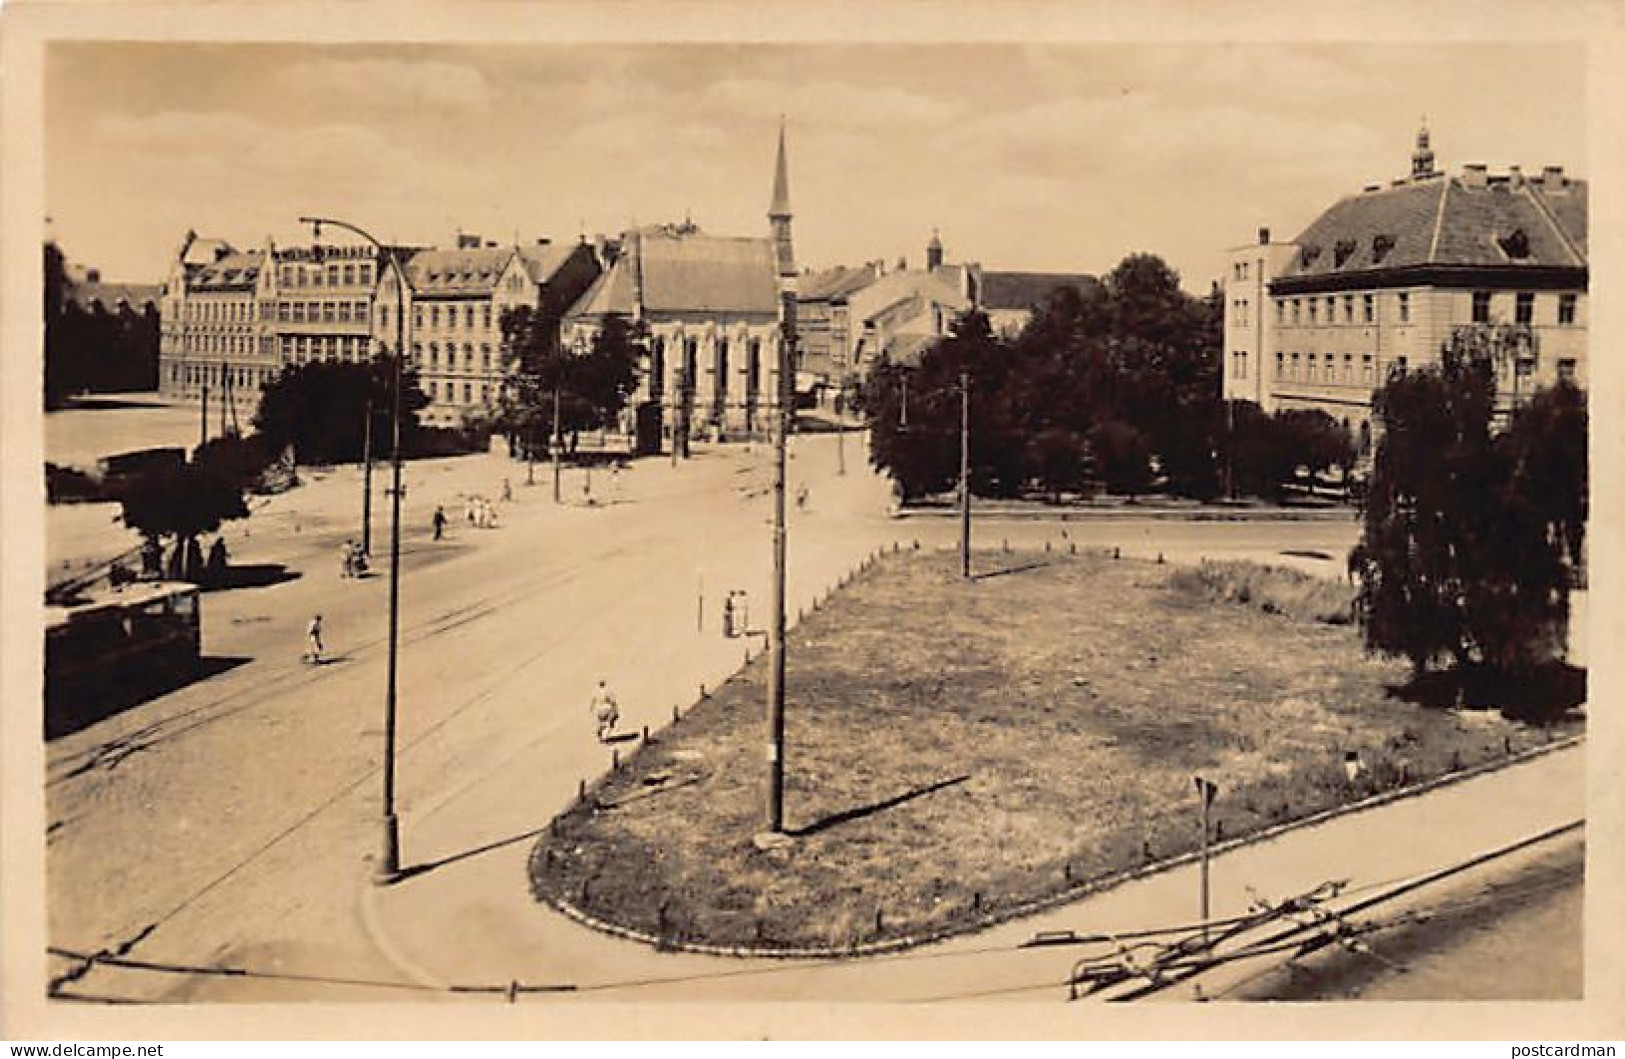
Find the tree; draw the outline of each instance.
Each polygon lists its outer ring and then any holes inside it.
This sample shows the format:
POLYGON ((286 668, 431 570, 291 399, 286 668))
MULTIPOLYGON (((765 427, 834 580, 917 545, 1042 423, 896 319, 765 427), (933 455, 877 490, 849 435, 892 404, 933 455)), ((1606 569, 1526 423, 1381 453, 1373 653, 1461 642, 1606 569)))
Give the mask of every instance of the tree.
MULTIPOLYGON (((368 424, 367 407, 371 406, 371 450, 374 456, 389 456, 392 439, 392 401, 394 364, 387 353, 366 363, 319 361, 285 366, 263 391, 254 420, 255 430, 262 435, 270 452, 292 447, 300 464, 321 464, 352 462, 362 459, 368 424)), ((415 370, 402 372, 402 452, 410 451, 418 425, 418 412, 429 403, 419 386, 415 370)))
MULTIPOLYGON (((145 472, 132 479, 121 493, 123 523, 161 546, 165 538, 174 538, 176 545, 174 556, 189 556, 196 553, 195 538, 217 530, 223 522, 249 516, 241 483, 216 465, 194 461, 173 467, 145 472)), ((174 569, 177 574, 196 576, 197 570, 185 568, 191 564, 177 560, 174 569)))
POLYGON ((1019 490, 1024 480, 1025 444, 1017 413, 1010 401, 1012 368, 1009 346, 993 334, 985 314, 972 311, 955 320, 948 335, 924 351, 916 368, 882 362, 871 374, 864 401, 872 432, 870 460, 876 468, 890 473, 908 500, 944 491, 958 480, 962 374, 968 379, 970 392, 970 453, 972 490, 981 495, 1009 495, 1019 490), (906 389, 907 423, 902 419, 906 389))
POLYGON ((1497 673, 1520 674, 1544 660, 1567 619, 1570 567, 1578 558, 1585 514, 1585 419, 1582 400, 1571 386, 1537 396, 1504 434, 1492 432, 1496 393, 1495 364, 1478 337, 1459 333, 1444 347, 1439 366, 1393 375, 1374 397, 1373 409, 1383 429, 1363 510, 1363 533, 1349 563, 1359 582, 1357 611, 1370 650, 1408 659, 1419 675, 1444 655, 1460 669, 1478 665, 1497 673))
POLYGON ((615 423, 637 386, 639 364, 644 353, 642 330, 620 317, 607 317, 585 353, 579 354, 562 347, 557 319, 524 305, 504 315, 502 322, 504 356, 511 367, 497 424, 508 436, 513 454, 531 456, 548 453, 557 400, 559 432, 571 435, 571 450, 581 430, 601 429, 615 423))

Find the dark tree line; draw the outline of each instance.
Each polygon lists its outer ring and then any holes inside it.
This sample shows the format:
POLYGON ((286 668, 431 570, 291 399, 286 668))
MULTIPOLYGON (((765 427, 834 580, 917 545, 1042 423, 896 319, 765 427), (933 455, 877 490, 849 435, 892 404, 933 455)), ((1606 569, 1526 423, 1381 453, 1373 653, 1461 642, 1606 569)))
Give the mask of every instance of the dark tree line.
MULTIPOLYGON (((291 447, 299 464, 332 464, 360 461, 366 446, 370 407, 371 453, 375 459, 388 459, 392 445, 392 401, 394 362, 387 353, 364 363, 318 361, 284 366, 263 390, 253 426, 268 451, 280 452, 291 447)), ((413 368, 402 371, 402 455, 413 453, 422 430, 417 414, 429 404, 413 368)))
POLYGON ((44 407, 60 408, 70 395, 86 392, 124 392, 156 389, 158 378, 159 318, 156 306, 109 308, 96 301, 87 308, 73 297, 73 285, 67 274, 64 255, 53 242, 44 245, 44 407))
POLYGON ((957 322, 951 334, 924 354, 917 366, 881 363, 860 398, 873 433, 872 457, 877 467, 890 472, 908 499, 940 491, 956 480, 960 374, 968 374, 971 395, 972 489, 980 495, 1012 496, 1033 488, 1054 494, 1100 488, 1133 495, 1157 486, 1193 495, 1213 496, 1220 486, 1216 454, 1224 423, 1219 381, 1222 318, 1219 298, 1196 299, 1179 289, 1178 276, 1160 258, 1145 254, 1128 257, 1093 288, 1056 290, 1017 336, 1007 340, 992 334, 984 317, 974 312, 957 322))

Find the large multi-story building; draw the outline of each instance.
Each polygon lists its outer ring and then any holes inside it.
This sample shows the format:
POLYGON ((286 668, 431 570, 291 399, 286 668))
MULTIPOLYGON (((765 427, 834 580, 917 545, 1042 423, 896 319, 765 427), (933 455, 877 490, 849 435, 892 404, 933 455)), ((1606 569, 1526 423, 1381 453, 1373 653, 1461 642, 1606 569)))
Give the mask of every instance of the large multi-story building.
POLYGON ((1535 388, 1565 378, 1584 384, 1586 377, 1588 256, 1587 247, 1587 185, 1552 165, 1535 174, 1490 174, 1484 165, 1468 164, 1458 176, 1438 171, 1426 128, 1419 132, 1410 175, 1386 185, 1373 185, 1332 205, 1290 243, 1275 243, 1263 228, 1256 243, 1230 250, 1225 285, 1224 396, 1256 402, 1267 411, 1296 408, 1321 409, 1368 440, 1372 394, 1391 371, 1436 362, 1443 344, 1464 324, 1516 324, 1530 339, 1500 379, 1503 410, 1535 388))
MULTIPOLYGON (((585 243, 557 247, 544 239, 529 245, 505 247, 462 234, 456 250, 423 250, 406 260, 411 358, 430 403, 423 416, 429 423, 454 424, 489 417, 496 412, 508 373, 514 366, 503 345, 502 320, 507 313, 523 305, 552 321, 561 321, 566 311, 601 273, 596 256, 585 243)), ((374 333, 380 341, 392 345, 396 296, 393 282, 381 284, 374 333)))
POLYGON ((520 304, 560 315, 598 273, 590 247, 498 246, 460 235, 457 251, 392 246, 381 253, 371 245, 266 246, 244 253, 219 240, 205 240, 189 232, 162 291, 159 392, 180 399, 211 398, 251 410, 263 388, 282 367, 317 361, 364 362, 396 347, 399 306, 393 261, 404 262, 412 363, 431 402, 422 417, 430 423, 457 424, 494 413, 506 368, 501 351, 501 314, 520 304))

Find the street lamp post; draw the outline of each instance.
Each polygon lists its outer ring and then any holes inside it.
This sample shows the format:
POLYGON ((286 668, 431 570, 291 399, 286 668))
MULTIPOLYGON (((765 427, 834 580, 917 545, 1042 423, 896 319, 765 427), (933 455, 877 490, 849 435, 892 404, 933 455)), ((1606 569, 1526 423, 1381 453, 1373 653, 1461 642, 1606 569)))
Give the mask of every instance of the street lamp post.
POLYGON ((971 514, 970 507, 969 420, 969 374, 961 371, 960 378, 961 401, 960 458, 960 561, 962 579, 970 579, 970 565, 971 514))
POLYGON ((371 557, 371 531, 372 455, 371 450, 373 410, 372 397, 366 399, 363 447, 363 465, 362 554, 371 557))
POLYGON ((382 830, 378 862, 374 871, 374 883, 388 885, 400 877, 399 831, 394 798, 399 635, 400 536, 402 489, 401 432, 402 366, 406 352, 405 329, 407 282, 400 259, 368 232, 352 224, 331 218, 301 217, 299 221, 313 226, 315 238, 319 240, 323 224, 351 232, 368 241, 378 250, 381 262, 386 256, 393 266, 397 294, 396 319, 397 341, 392 362, 391 427, 391 519, 385 719, 382 770, 382 830))
POLYGON ((551 457, 553 476, 553 497, 555 504, 561 503, 561 465, 560 402, 561 398, 559 382, 555 380, 553 407, 551 450, 551 457))

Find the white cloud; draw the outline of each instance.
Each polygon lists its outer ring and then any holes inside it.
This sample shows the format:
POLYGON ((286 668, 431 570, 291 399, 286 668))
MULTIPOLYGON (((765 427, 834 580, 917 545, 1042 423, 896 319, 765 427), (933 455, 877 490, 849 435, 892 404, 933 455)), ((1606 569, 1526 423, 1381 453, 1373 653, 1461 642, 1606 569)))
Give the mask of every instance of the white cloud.
POLYGON ((479 111, 494 104, 498 93, 479 70, 467 65, 437 60, 325 57, 296 62, 278 71, 277 80, 283 89, 342 112, 349 109, 386 111, 427 109, 433 111, 479 111))

